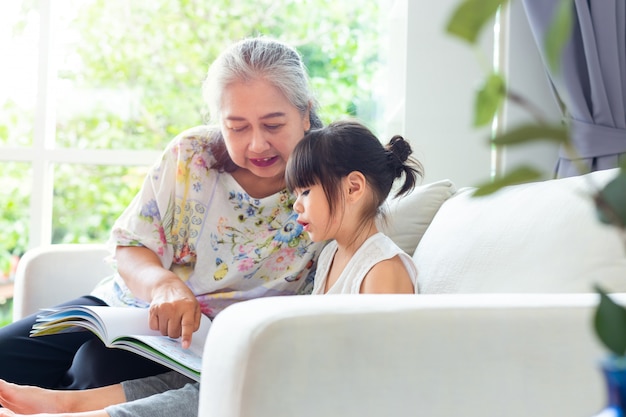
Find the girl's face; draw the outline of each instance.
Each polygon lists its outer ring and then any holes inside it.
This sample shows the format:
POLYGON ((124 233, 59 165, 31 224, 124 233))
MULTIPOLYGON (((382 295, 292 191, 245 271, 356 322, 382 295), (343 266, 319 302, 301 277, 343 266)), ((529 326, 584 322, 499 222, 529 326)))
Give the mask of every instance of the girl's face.
POLYGON ((297 221, 303 226, 304 231, 308 232, 310 239, 315 242, 318 242, 334 238, 338 230, 339 222, 331 215, 327 197, 321 185, 314 185, 304 189, 295 189, 294 192, 297 197, 293 205, 293 209, 298 215, 297 221))
POLYGON ((254 175, 261 178, 283 178, 287 160, 297 143, 303 138, 304 134, 310 127, 308 110, 303 116, 276 87, 263 80, 255 80, 250 82, 238 82, 227 86, 222 96, 221 109, 221 126, 227 150, 231 158, 236 165, 249 171, 254 175))

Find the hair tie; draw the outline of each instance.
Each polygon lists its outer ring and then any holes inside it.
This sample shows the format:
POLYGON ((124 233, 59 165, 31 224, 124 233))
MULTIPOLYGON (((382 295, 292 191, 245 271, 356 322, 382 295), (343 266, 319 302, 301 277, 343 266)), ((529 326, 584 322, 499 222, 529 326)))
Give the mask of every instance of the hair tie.
POLYGON ((392 150, 387 150, 387 157, 388 163, 391 168, 393 172, 395 177, 400 176, 404 171, 404 163, 396 153, 392 150))
POLYGON ((388 153, 387 157, 390 165, 392 168, 396 177, 401 176, 405 169, 405 163, 412 151, 410 145, 405 141, 403 137, 399 135, 396 135, 391 138, 387 147, 388 153))

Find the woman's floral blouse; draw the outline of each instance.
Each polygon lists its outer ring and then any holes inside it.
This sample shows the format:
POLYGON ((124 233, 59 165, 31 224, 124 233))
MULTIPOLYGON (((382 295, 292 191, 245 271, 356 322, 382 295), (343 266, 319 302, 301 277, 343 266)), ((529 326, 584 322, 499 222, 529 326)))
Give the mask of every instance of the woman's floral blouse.
MULTIPOLYGON (((212 318, 222 309, 235 302, 264 296, 287 295, 306 293, 312 289, 313 265, 323 245, 311 242, 296 221, 296 214, 292 211, 293 198, 286 190, 262 199, 251 198, 228 173, 221 173, 209 168, 214 160, 209 148, 208 128, 200 127, 182 133, 171 142, 159 163, 151 169, 141 190, 114 225, 110 241, 111 246, 146 246, 160 257, 163 266, 175 272, 195 293, 204 314, 212 318)), ((111 305, 129 305, 145 307, 146 303, 136 299, 128 289, 119 275, 115 274, 101 283, 92 293, 111 305)))

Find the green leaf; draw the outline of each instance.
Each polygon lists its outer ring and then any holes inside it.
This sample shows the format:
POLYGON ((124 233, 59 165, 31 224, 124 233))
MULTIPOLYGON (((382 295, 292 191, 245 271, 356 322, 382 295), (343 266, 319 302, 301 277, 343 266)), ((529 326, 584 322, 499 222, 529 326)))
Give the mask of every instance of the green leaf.
POLYGON ((457 6, 447 24, 446 29, 447 33, 460 38, 472 44, 476 42, 481 31, 487 22, 488 22, 494 17, 500 6, 506 4, 509 0, 466 0, 457 6))
POLYGON ((497 178, 490 182, 479 185, 473 194, 476 197, 488 195, 493 193, 507 186, 520 184, 535 181, 542 177, 541 172, 529 166, 521 166, 501 177, 497 178))
POLYGON ((478 92, 476 96, 474 124, 476 127, 485 125, 491 123, 496 113, 506 97, 506 92, 505 81, 503 77, 496 73, 492 73, 487 79, 484 85, 478 92))
POLYGON ((516 128, 493 139, 492 142, 497 145, 514 145, 533 141, 542 140, 552 141, 558 143, 565 143, 569 141, 569 130, 563 125, 555 125, 532 124, 528 125, 524 125, 516 128))
POLYGON ((573 22, 573 12, 574 4, 572 0, 560 0, 554 17, 550 25, 547 30, 544 40, 544 48, 548 65, 553 71, 558 71, 560 66, 562 50, 570 38, 572 32, 573 22))
POLYGON ((618 356, 623 356, 626 352, 626 309, 616 303, 598 286, 594 288, 600 295, 600 302, 595 312, 594 321, 594 328, 598 337, 605 347, 618 356))
POLYGON ((622 167, 617 177, 610 181, 599 193, 595 200, 598 216, 601 222, 623 227, 626 225, 626 169, 622 167))

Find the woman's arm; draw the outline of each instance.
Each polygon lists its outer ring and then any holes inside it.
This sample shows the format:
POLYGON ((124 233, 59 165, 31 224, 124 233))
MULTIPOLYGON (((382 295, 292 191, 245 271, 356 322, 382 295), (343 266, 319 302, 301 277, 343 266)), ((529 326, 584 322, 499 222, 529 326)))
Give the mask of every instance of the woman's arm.
POLYGON ((148 248, 144 247, 118 246, 116 250, 116 256, 118 271, 128 287, 135 296, 150 303, 150 328, 170 337, 177 338, 181 336, 183 347, 188 347, 191 342, 193 332, 198 329, 200 322, 200 307, 193 293, 178 276, 163 267, 158 256, 148 248))

